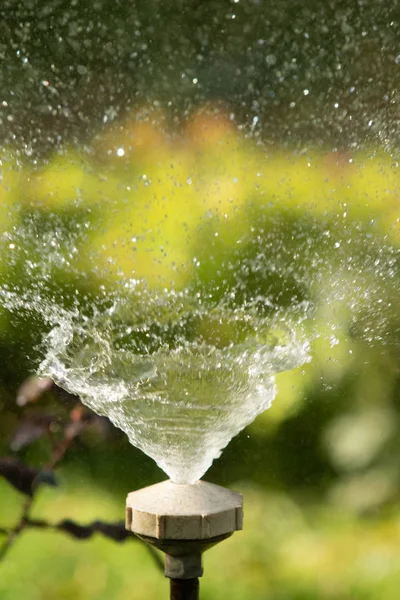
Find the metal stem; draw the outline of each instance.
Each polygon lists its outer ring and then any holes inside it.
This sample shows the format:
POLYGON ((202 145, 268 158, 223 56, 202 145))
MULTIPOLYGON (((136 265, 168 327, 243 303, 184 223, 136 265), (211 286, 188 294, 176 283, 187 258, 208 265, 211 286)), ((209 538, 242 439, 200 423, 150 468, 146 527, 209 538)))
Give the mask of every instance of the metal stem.
POLYGON ((170 600, 199 600, 199 578, 193 578, 191 579, 170 579, 170 600))

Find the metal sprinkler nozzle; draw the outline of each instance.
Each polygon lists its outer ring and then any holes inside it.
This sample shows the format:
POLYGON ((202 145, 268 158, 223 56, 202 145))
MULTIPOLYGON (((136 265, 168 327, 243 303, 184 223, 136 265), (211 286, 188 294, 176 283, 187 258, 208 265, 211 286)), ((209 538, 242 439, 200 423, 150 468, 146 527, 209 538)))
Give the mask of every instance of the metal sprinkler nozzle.
POLYGON ((198 597, 198 578, 203 575, 202 560, 202 553, 242 528, 243 516, 243 499, 241 494, 211 483, 200 481, 193 484, 175 484, 169 480, 131 493, 127 496, 126 509, 126 528, 165 553, 165 576, 171 579, 171 599, 194 600, 198 597))

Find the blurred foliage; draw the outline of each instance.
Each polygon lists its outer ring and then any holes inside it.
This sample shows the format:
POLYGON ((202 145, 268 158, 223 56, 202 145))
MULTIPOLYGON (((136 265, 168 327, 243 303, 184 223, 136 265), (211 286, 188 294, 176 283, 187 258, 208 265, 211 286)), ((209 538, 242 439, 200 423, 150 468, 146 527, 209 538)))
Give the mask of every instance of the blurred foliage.
MULTIPOLYGON (((35 167, 10 149, 2 153, 3 175, 0 191, 0 229, 8 244, 7 257, 0 258, 2 282, 24 281, 26 274, 12 255, 18 241, 17 230, 28 218, 43 246, 57 241, 55 224, 88 231, 73 255, 69 274, 55 266, 53 284, 62 295, 78 286, 89 294, 100 283, 111 287, 123 277, 145 278, 151 289, 183 288, 192 282, 224 291, 243 266, 244 294, 266 294, 274 307, 307 300, 315 303, 315 330, 311 363, 298 370, 277 375, 278 395, 272 409, 231 442, 208 476, 222 485, 259 486, 259 496, 250 489, 246 498, 249 515, 244 539, 235 538, 222 574, 207 572, 204 597, 307 598, 376 599, 377 589, 388 589, 380 597, 390 600, 398 584, 393 537, 389 523, 397 526, 395 504, 399 491, 399 345, 400 317, 396 294, 397 281, 383 271, 379 288, 368 287, 383 251, 396 255, 400 243, 398 164, 385 152, 291 151, 276 147, 267 151, 239 131, 225 109, 208 103, 191 115, 185 125, 171 130, 168 116, 152 104, 135 108, 79 152, 73 147, 55 152, 44 165, 35 167), (259 290, 257 275, 250 266, 263 247, 264 288, 259 290), (233 569, 241 573, 228 595, 226 582, 233 569), (344 269, 347 257, 360 263, 355 269, 344 269), (369 260, 364 264, 365 238, 369 247, 369 260), (357 299, 356 319, 348 308, 357 299), (380 297, 386 305, 373 310, 380 297), (89 274, 84 282, 78 278, 81 271, 89 274), (360 539, 365 540, 366 550, 360 550, 360 539)), ((93 434, 85 434, 66 463, 85 480, 85 511, 109 511, 104 502, 98 503, 97 486, 110 491, 109 507, 118 512, 113 493, 122 494, 162 477, 153 463, 128 445, 119 432, 108 432, 107 444, 93 434)), ((159 593, 159 585, 145 578, 147 567, 135 569, 134 584, 143 587, 139 595, 126 578, 121 550, 111 550, 100 540, 94 547, 100 561, 112 555, 113 575, 108 565, 102 579, 93 576, 98 566, 80 567, 69 544, 56 560, 60 582, 46 576, 38 593, 25 582, 19 583, 23 597, 126 598, 130 594, 149 599, 159 593)), ((1 445, 4 452, 19 417, 14 402, 15 390, 33 368, 27 357, 43 332, 36 321, 12 320, 3 313, 0 320, 2 367, 0 385, 1 445)), ((18 451, 27 460, 47 461, 41 441, 18 451)), ((2 581, 9 582, 22 557, 22 543, 2 581)), ((37 560, 57 544, 45 538, 37 560)), ((30 249, 32 261, 41 259, 37 243, 30 249)), ((50 395, 45 402, 53 411, 58 402, 50 395)), ((73 503, 67 491, 59 501, 73 503)), ((1 598, 10 598, 3 583, 1 598)), ((145 564, 137 549, 138 566, 145 564)), ((37 534, 30 533, 34 547, 37 534)))
MULTIPOLYGON (((246 496, 246 529, 206 553, 204 559, 205 575, 201 581, 201 595, 205 600, 229 598, 236 600, 277 598, 281 600, 359 600, 396 600, 399 586, 398 553, 399 522, 396 510, 385 510, 377 517, 356 521, 350 512, 327 504, 323 506, 286 494, 236 482, 236 488, 246 496)), ((31 600, 51 600, 55 598, 85 600, 126 600, 132 597, 142 600, 152 600, 168 596, 168 583, 156 569, 142 544, 118 544, 99 535, 87 541, 78 542, 62 534, 30 530, 15 547, 1 567, 0 597, 5 600, 21 597, 31 600)), ((88 522, 95 512, 112 521, 121 517, 121 499, 115 497, 110 488, 98 487, 94 481, 89 483, 79 475, 74 477, 69 470, 64 472, 65 487, 42 495, 35 510, 38 518, 45 517, 55 521, 67 513, 75 520, 88 522)), ((3 518, 9 520, 19 499, 0 482, 3 518)))
MULTIPOLYGON (((47 284, 54 296, 72 302, 76 288, 89 299, 98 284, 110 289, 123 277, 145 277, 153 289, 191 284, 223 294, 234 284, 243 284, 236 300, 259 295, 269 298, 272 310, 304 301, 315 305, 312 362, 295 371, 277 375, 278 394, 272 408, 232 441, 206 477, 246 492, 246 529, 206 555, 205 598, 304 600, 395 600, 399 594, 399 497, 400 325, 398 262, 400 238, 398 156, 399 121, 398 114, 399 25, 397 2, 293 1, 107 0, 2 0, 0 8, 0 117, 1 133, 0 232, 0 287, 34 288, 35 268, 49 260, 48 248, 58 244, 64 263, 52 263, 47 284), (21 233, 28 224, 31 236, 22 252, 17 252, 21 233), (73 246, 77 230, 82 244, 73 246)), ((29 531, 1 566, 0 595, 1 600, 158 599, 166 585, 139 544, 129 551, 103 538, 80 544, 52 533, 29 531)), ((152 461, 128 444, 121 432, 108 428, 106 438, 88 430, 71 447, 60 488, 41 490, 33 516, 57 521, 67 517, 86 524, 96 518, 120 520, 124 494, 133 489, 164 477, 152 461)), ((50 395, 25 410, 37 429, 21 427, 21 409, 15 405, 16 389, 36 367, 31 355, 43 336, 41 320, 0 311, 0 452, 8 455, 10 443, 18 458, 32 465, 46 464, 49 456, 41 434, 61 412, 60 399, 50 395), (31 437, 30 446, 19 446, 22 437, 31 437), (52 418, 39 420, 42 409, 52 418)), ((0 480, 1 526, 16 520, 20 498, 0 480)), ((229 339, 230 333, 223 322, 217 335, 229 339)), ((216 334, 206 322, 203 336, 216 334)))

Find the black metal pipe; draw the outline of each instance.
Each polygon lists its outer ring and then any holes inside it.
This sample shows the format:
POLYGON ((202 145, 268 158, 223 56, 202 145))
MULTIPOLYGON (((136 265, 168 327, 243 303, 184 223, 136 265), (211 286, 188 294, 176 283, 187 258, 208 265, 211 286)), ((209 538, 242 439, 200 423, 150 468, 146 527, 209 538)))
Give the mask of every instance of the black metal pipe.
POLYGON ((197 577, 192 579, 170 579, 170 600, 199 600, 199 580, 197 577))

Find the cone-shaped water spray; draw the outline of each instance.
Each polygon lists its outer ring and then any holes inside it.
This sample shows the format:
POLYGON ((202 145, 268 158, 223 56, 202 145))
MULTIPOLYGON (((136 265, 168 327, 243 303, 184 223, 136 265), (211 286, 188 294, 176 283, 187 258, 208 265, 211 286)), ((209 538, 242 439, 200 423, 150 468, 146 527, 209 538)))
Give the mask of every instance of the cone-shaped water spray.
POLYGON ((298 341, 290 330, 266 318, 262 318, 249 306, 246 310, 222 308, 207 311, 185 294, 157 296, 142 290, 135 290, 134 302, 120 299, 109 308, 77 322, 72 313, 65 316, 62 323, 53 328, 46 342, 47 355, 40 368, 41 373, 49 376, 73 393, 97 413, 106 416, 126 433, 132 443, 154 459, 161 468, 177 483, 192 483, 198 480, 233 437, 270 405, 275 395, 274 373, 295 367, 307 360, 307 345, 298 341), (127 314, 128 306, 135 306, 135 313, 127 314))

